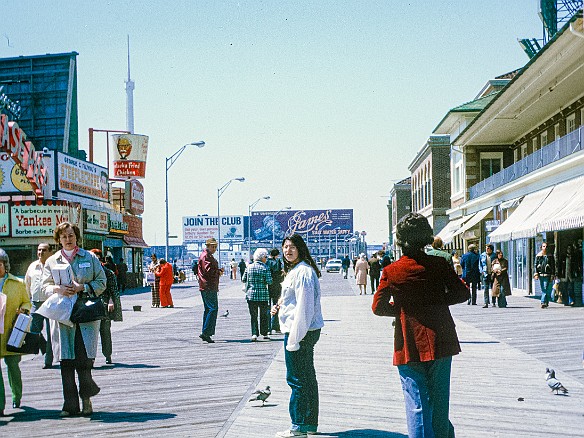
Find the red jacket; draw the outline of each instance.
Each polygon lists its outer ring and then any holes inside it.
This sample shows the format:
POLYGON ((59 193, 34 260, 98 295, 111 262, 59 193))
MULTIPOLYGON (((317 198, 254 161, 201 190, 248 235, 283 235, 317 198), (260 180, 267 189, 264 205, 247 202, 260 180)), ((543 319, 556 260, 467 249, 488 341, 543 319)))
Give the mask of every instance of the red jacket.
POLYGON ((461 351, 452 317, 447 306, 468 300, 470 296, 468 287, 461 281, 445 259, 420 252, 413 257, 405 256, 383 269, 379 287, 375 294, 372 309, 375 314, 381 316, 392 316, 396 310, 400 321, 396 318, 393 365, 402 365, 411 362, 424 362, 458 354, 461 351), (393 295, 395 303, 395 311, 389 301, 393 295))
POLYGON ((219 269, 217 260, 206 250, 204 250, 199 259, 198 264, 198 279, 200 291, 211 291, 218 292, 219 286, 219 279, 221 274, 219 269))
POLYGON ((174 282, 173 268, 171 264, 167 262, 167 263, 160 265, 159 271, 154 274, 160 278, 160 286, 172 285, 174 282))

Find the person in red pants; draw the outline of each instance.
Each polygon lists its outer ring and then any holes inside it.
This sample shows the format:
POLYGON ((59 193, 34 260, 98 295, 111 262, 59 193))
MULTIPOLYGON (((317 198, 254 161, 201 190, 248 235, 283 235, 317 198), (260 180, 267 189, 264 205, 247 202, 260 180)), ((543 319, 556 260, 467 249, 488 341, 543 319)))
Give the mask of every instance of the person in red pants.
POLYGON ((172 265, 165 260, 161 258, 159 267, 155 272, 156 277, 160 278, 160 302, 162 307, 167 308, 174 308, 170 290, 172 285, 174 281, 173 269, 172 265))

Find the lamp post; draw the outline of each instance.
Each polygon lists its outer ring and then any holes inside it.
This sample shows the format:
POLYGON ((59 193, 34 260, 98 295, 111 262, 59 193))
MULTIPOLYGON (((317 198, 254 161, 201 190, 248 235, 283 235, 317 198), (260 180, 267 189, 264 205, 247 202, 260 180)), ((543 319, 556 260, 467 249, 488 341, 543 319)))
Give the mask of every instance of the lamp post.
POLYGON ((231 183, 231 182, 235 181, 244 182, 246 178, 242 177, 233 178, 226 182, 222 187, 217 190, 217 216, 218 224, 217 222, 218 238, 218 263, 220 269, 221 267, 221 239, 220 222, 221 224, 220 215, 220 198, 221 196, 231 183))
POLYGON ((272 228, 273 232, 272 233, 272 248, 276 247, 275 246, 275 228, 276 218, 282 211, 291 209, 291 207, 285 207, 281 209, 276 213, 274 214, 272 218, 273 220, 272 228))
POLYGON ((165 185, 165 216, 166 222, 165 245, 165 257, 167 262, 169 262, 168 258, 169 240, 169 231, 168 194, 168 171, 186 148, 187 147, 192 145, 201 148, 205 146, 205 141, 199 141, 186 144, 183 146, 172 155, 166 158, 165 185))
POLYGON ((335 258, 338 258, 338 232, 341 228, 340 227, 336 227, 335 229, 334 227, 335 233, 335 258))
POLYGON ((254 207, 262 200, 269 200, 271 196, 266 196, 259 198, 253 203, 249 205, 248 211, 249 215, 248 224, 248 260, 251 253, 251 214, 254 207))

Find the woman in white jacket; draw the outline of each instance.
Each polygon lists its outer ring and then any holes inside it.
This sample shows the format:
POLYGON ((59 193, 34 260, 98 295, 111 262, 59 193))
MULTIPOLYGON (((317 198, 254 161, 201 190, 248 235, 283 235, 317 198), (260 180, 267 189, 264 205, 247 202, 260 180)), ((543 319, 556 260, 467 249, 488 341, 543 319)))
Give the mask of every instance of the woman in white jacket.
POLYGON ((282 295, 277 305, 273 307, 272 314, 279 312, 280 327, 284 334, 285 358, 287 373, 286 380, 292 391, 289 404, 289 411, 292 425, 290 429, 276 434, 276 437, 287 437, 306 436, 317 431, 319 407, 318 385, 314 365, 314 347, 320 336, 321 329, 324 325, 320 302, 321 294, 319 282, 320 272, 309 251, 305 242, 298 233, 285 238, 282 245, 284 258, 284 270, 286 275, 282 283, 282 295))

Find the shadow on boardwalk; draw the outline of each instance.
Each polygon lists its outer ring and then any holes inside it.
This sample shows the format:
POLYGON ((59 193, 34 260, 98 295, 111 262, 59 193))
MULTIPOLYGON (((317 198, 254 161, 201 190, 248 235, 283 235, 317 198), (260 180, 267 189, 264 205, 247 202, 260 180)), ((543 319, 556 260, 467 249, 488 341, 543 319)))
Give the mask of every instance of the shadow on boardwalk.
MULTIPOLYGON (((147 412, 94 412, 90 420, 91 422, 114 423, 144 423, 149 421, 168 420, 177 416, 174 414, 159 413, 147 412)), ((59 416, 60 411, 48 409, 46 410, 22 406, 23 411, 14 414, 12 422, 19 423, 25 423, 42 420, 51 419, 62 421, 69 421, 69 419, 64 419, 59 416)))

